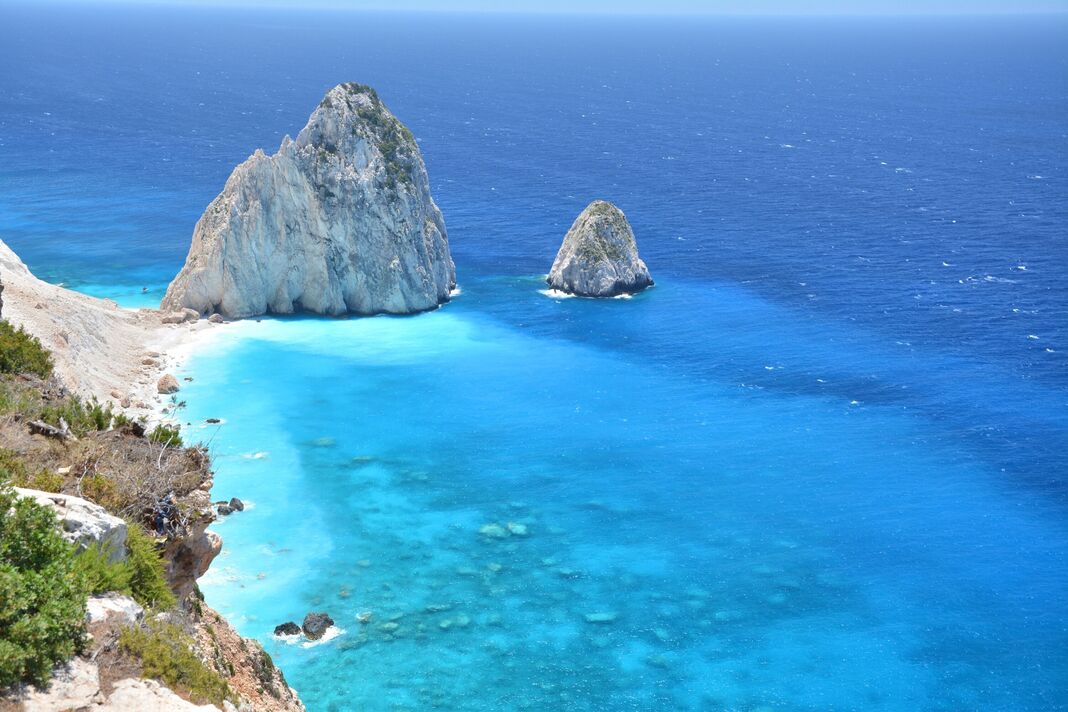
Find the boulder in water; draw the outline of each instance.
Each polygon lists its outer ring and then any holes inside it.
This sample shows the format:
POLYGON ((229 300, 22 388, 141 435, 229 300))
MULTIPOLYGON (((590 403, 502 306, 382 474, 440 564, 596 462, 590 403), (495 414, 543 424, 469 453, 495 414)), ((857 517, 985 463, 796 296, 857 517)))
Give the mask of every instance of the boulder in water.
POLYGON ((639 257, 634 234, 623 212, 607 201, 595 200, 577 218, 566 235, 548 275, 547 282, 553 289, 569 294, 590 297, 611 297, 638 292, 652 285, 653 281, 645 264, 639 257))

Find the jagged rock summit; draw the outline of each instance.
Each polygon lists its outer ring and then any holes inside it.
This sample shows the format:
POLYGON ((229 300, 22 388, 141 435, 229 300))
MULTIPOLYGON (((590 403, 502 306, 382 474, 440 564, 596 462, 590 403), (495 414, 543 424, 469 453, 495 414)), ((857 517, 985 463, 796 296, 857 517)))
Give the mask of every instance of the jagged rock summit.
POLYGON ((591 297, 611 297, 638 292, 653 284, 649 271, 639 256, 633 232, 623 212, 607 201, 597 200, 586 207, 577 218, 566 235, 546 280, 553 289, 570 294, 591 297))
POLYGON ((445 223, 431 196, 426 170, 414 136, 389 111, 372 88, 348 82, 330 89, 295 140, 285 137, 277 154, 268 156, 260 149, 234 170, 220 195, 210 204, 196 226, 186 264, 168 288, 162 307, 166 312, 187 308, 232 318, 303 311, 327 315, 391 313, 400 314, 429 310, 447 301, 455 283, 455 268, 449 252, 445 223))

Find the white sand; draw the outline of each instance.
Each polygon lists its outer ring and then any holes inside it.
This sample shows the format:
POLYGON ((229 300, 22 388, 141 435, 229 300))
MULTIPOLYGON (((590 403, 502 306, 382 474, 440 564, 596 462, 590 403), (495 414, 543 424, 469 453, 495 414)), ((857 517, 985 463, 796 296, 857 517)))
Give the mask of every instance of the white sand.
POLYGON ((194 348, 225 327, 202 320, 180 324, 162 324, 162 312, 150 309, 126 310, 110 300, 93 298, 37 279, 7 245, 0 240, 0 282, 4 283, 2 318, 37 337, 53 355, 55 373, 65 386, 80 396, 114 404, 135 415, 154 416, 170 397, 157 394, 157 382, 162 375, 185 360, 194 348))

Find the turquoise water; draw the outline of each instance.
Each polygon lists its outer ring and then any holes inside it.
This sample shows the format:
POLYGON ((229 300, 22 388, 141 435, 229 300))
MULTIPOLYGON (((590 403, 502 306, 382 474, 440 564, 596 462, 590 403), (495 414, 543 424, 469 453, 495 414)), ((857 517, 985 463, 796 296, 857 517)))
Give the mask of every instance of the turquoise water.
POLYGON ((185 257, 194 223, 239 161, 299 130, 326 89, 344 80, 370 83, 418 138, 448 229, 463 295, 439 311, 412 318, 256 320, 222 328, 223 338, 187 365, 185 436, 209 443, 216 460, 216 498, 242 497, 254 506, 216 525, 226 545, 202 584, 209 602, 267 645, 312 712, 332 710, 1054 710, 1068 707, 1068 366, 1068 21, 1063 17, 789 19, 419 15, 105 5, 75 6, 0 0, 0 237, 41 277, 133 307, 155 305, 185 257), (563 233, 591 198, 608 198, 625 209, 658 286, 631 301, 552 300, 538 293, 563 233), (311 649, 271 638, 274 625, 326 609, 346 632, 311 649), (486 537, 506 526, 527 536, 486 537))
MULTIPOLYGON (((1067 643, 1060 606, 1068 587, 1062 559, 1068 529, 1058 510, 1036 493, 1013 491, 996 472, 925 420, 894 403, 836 394, 865 345, 841 351, 780 327, 790 315, 735 287, 667 281, 627 302, 550 301, 531 280, 482 280, 444 310, 412 318, 273 320, 241 325, 189 364, 188 421, 224 418, 222 426, 200 425, 216 456, 216 495, 248 498, 254 507, 217 525, 228 546, 201 584, 210 602, 266 645, 313 709, 945 709, 1047 708, 1057 700, 1068 668, 1059 653, 1067 643), (786 370, 829 393, 783 393, 742 382, 704 378, 630 354, 529 334, 471 307, 496 293, 552 322, 618 318, 652 322, 685 304, 700 309, 725 354, 748 352, 753 371, 786 370), (311 610, 329 610, 344 634, 310 649, 271 638, 273 626, 311 610), (497 539, 479 533, 487 523, 522 524, 527 535, 497 539), (587 622, 597 612, 615 615, 610 622, 587 622)), ((688 335, 667 339, 653 331, 638 351, 679 348, 688 335)))

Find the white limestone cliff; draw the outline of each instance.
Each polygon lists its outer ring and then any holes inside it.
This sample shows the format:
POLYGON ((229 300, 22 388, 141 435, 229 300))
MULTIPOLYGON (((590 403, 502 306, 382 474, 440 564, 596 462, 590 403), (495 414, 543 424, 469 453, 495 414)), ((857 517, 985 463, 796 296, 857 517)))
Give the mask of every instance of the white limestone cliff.
POLYGON ((607 201, 597 200, 585 208, 567 232, 546 280, 552 289, 569 294, 591 297, 610 297, 635 293, 652 285, 653 281, 645 264, 639 257, 633 232, 623 212, 607 201))
POLYGON ((372 88, 348 82, 330 89, 295 140, 285 137, 277 154, 268 156, 260 149, 234 170, 220 195, 210 204, 196 226, 186 264, 171 284, 163 301, 163 310, 193 309, 202 314, 218 313, 229 318, 303 311, 327 315, 419 312, 446 302, 456 282, 442 215, 431 197, 426 169, 413 135, 389 111, 372 88))

